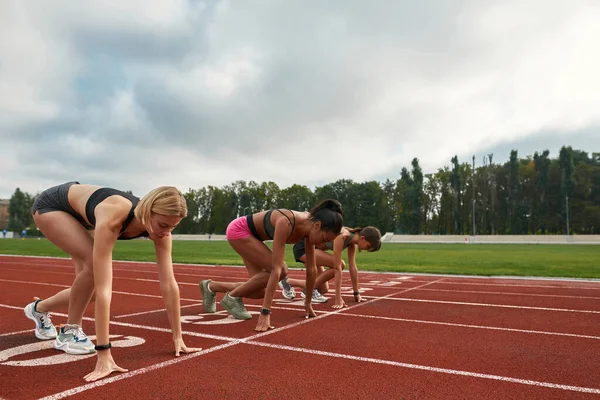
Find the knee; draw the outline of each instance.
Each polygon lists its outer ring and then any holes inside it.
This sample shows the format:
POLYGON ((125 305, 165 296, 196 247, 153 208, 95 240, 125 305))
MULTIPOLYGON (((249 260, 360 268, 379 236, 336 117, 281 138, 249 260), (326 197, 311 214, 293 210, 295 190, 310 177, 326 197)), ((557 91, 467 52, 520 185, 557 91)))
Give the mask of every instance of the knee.
POLYGON ((83 272, 87 274, 92 274, 93 276, 93 262, 91 257, 89 258, 72 258, 73 263, 75 267, 76 276, 83 272))
POLYGON ((344 260, 341 260, 341 265, 343 271, 346 267, 346 264, 344 260))
POLYGON ((79 282, 83 282, 90 283, 91 281, 92 287, 94 284, 94 277, 92 268, 82 268, 76 275, 75 280, 79 282))

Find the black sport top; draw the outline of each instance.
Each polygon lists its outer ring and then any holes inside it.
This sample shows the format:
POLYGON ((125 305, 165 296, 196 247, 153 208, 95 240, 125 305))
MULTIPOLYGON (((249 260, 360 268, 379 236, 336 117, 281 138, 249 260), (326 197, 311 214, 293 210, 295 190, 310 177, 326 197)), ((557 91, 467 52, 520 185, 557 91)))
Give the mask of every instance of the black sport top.
POLYGON ((108 188, 100 188, 91 194, 86 204, 85 210, 87 219, 94 228, 96 223, 95 212, 95 207, 108 197, 115 195, 119 195, 131 201, 132 202, 132 206, 126 220, 124 221, 118 237, 119 240, 125 240, 134 239, 140 237, 148 237, 149 233, 145 231, 136 236, 124 238, 120 236, 127 228, 135 216, 134 211, 140 199, 128 193, 116 189, 108 188))

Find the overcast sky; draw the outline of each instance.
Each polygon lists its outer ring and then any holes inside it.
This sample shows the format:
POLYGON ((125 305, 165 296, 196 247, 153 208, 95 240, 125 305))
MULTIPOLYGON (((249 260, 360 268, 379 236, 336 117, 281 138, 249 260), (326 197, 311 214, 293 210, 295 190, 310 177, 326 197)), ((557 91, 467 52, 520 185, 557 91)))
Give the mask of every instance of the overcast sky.
POLYGON ((295 183, 312 187, 343 178, 359 181, 397 179, 400 169, 417 156, 426 173, 448 164, 455 153, 463 162, 493 152, 495 161, 505 161, 512 147, 525 155, 548 148, 554 158, 563 143, 589 152, 600 151, 600 2, 593 0, 488 1, 290 0, 205 1, 195 0, 121 0, 112 3, 99 0, 2 0, 0 18, 0 198, 8 198, 17 187, 33 194, 50 186, 72 180, 132 190, 140 197, 156 185, 176 185, 183 191, 208 185, 222 186, 237 180, 273 181, 283 188, 295 183))

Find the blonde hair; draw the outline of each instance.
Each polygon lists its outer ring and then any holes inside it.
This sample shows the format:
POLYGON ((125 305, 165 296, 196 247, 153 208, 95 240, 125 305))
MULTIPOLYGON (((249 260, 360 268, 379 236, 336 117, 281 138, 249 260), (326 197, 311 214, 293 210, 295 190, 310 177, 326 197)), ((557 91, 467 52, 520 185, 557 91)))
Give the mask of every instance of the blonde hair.
POLYGON ((170 186, 162 186, 152 190, 141 199, 134 210, 135 217, 144 225, 149 224, 152 214, 159 214, 169 216, 178 216, 182 218, 187 217, 187 206, 186 201, 182 194, 177 188, 170 186))

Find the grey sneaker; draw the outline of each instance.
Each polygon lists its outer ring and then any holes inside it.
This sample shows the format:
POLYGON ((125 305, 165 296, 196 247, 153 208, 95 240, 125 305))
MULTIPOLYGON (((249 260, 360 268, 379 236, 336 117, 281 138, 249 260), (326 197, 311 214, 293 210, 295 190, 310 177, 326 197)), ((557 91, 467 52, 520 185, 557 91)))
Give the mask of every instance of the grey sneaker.
POLYGON ((282 289, 284 298, 291 300, 295 298, 295 291, 294 287, 290 285, 287 281, 287 277, 279 281, 279 285, 282 289))
POLYGON ((216 293, 212 292, 209 288, 209 284, 212 280, 204 280, 199 283, 203 301, 204 310, 208 313, 216 313, 216 293))
POLYGON ((69 324, 61 327, 58 335, 53 344, 53 347, 58 350, 64 351, 69 354, 80 355, 85 354, 96 353, 94 345, 79 326, 74 324, 69 324))
MULTIPOLYGON (((316 289, 313 290, 312 301, 314 303, 326 303, 328 300, 329 299, 325 297, 316 289)), ((304 298, 306 297, 305 291, 304 290, 301 294, 301 297, 304 298)))
POLYGON ((229 295, 228 291, 220 303, 222 307, 228 311, 235 319, 248 320, 252 318, 251 314, 247 311, 242 301, 242 297, 233 297, 229 295))
POLYGON ((24 312, 27 318, 35 322, 36 323, 35 334, 36 337, 41 340, 49 340, 57 338, 57 332, 55 327, 51 321, 51 317, 50 313, 44 313, 36 311, 36 307, 38 303, 43 300, 35 298, 34 302, 30 303, 24 308, 24 312))

